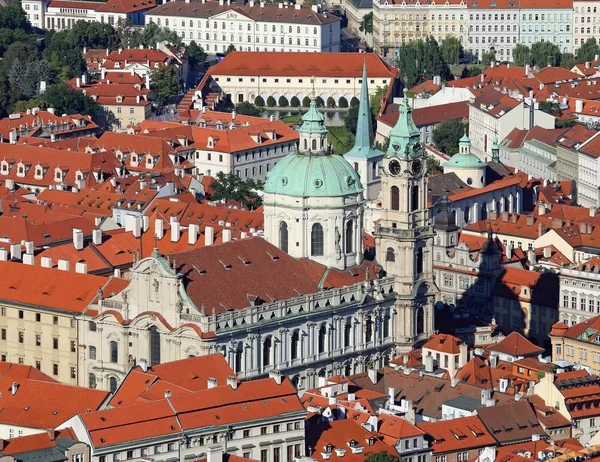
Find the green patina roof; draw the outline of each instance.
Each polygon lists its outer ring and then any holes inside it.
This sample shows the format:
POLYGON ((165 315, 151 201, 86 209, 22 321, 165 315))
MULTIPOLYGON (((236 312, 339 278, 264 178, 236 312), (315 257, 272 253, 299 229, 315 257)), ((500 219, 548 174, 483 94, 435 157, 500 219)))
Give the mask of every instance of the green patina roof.
POLYGON ((317 108, 316 101, 314 98, 312 98, 309 109, 302 117, 303 122, 301 126, 298 131, 302 133, 315 133, 320 134, 327 133, 327 130, 324 124, 325 120, 324 115, 319 112, 317 108))
POLYGON ((373 147, 373 132, 371 110, 369 102, 369 96, 367 82, 367 77, 366 58, 363 67, 362 81, 359 108, 355 141, 353 148, 344 155, 349 157, 370 159, 384 156, 383 153, 373 147))
POLYGON ((459 141, 459 145, 462 145, 471 146, 470 139, 465 131, 463 135, 459 141))
POLYGON ((416 126, 412 117, 412 109, 408 101, 406 88, 404 91, 404 95, 401 103, 399 107, 399 116, 396 125, 391 129, 389 137, 390 141, 386 156, 405 157, 411 157, 424 156, 424 152, 420 143, 420 131, 416 126))
POLYGON ((321 154, 311 155, 299 153, 295 153, 287 156, 278 162, 268 176, 264 188, 265 193, 273 193, 298 197, 333 197, 362 192, 363 190, 359 175, 341 155, 329 154, 321 154))
POLYGON ((449 160, 443 163, 442 167, 455 168, 485 168, 486 164, 479 159, 476 155, 470 153, 468 154, 463 154, 457 153, 449 160))

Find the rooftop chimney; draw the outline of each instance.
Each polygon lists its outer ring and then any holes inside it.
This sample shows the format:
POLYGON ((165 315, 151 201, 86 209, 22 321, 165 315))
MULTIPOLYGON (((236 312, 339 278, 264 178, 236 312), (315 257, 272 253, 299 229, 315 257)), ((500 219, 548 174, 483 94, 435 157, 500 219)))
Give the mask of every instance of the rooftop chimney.
MULTIPOLYGON (((214 446, 210 446, 207 451, 207 453, 206 462, 223 462, 223 449, 220 445, 216 445, 214 446)), ((221 3, 224 0, 220 0, 221 3)))
POLYGON ((34 255, 29 253, 25 253, 23 256, 23 262, 24 264, 33 266, 35 263, 35 259, 34 255))
POLYGON ((527 253, 528 261, 530 265, 534 265, 537 263, 536 258, 535 249, 532 248, 527 251, 527 253))
POLYGON ((16 382, 13 382, 11 388, 11 394, 14 395, 17 393, 19 386, 20 385, 16 382))
POLYGON ((84 261, 79 261, 81 262, 76 262, 75 269, 76 273, 85 274, 87 274, 87 263, 84 261))
POLYGON ((69 271, 70 269, 70 262, 67 260, 59 259, 58 262, 58 269, 64 271, 69 271))
POLYGON ((164 224, 162 220, 157 218, 155 221, 155 237, 159 240, 163 239, 164 233, 164 224))
POLYGON ((73 229, 73 244, 76 250, 83 250, 84 244, 84 238, 83 231, 80 229, 73 229))
POLYGON ((52 258, 47 256, 42 256, 41 259, 41 267, 48 268, 52 268, 52 258))
POLYGON ((551 258, 552 250, 550 246, 546 246, 548 247, 544 247, 543 252, 544 258, 548 259, 551 258))
POLYGON ((225 243, 231 241, 231 230, 229 229, 223 229, 222 232, 222 242, 225 243))
POLYGON ((188 244, 193 245, 195 245, 198 239, 199 228, 199 224, 190 224, 188 228, 188 244))
POLYGON ((427 355, 423 357, 423 363, 425 370, 425 372, 430 373, 432 373, 434 369, 434 360, 433 356, 429 355, 427 355))
POLYGON ((172 219, 171 224, 171 242, 177 242, 180 240, 181 234, 181 226, 179 222, 175 218, 174 222, 172 219))
POLYGON ((8 252, 6 249, 2 248, 0 248, 0 261, 8 261, 8 252))
POLYGON ((205 235, 205 240, 204 245, 207 246, 212 245, 214 242, 214 228, 210 226, 206 226, 204 233, 205 235))
POLYGON ((372 383, 375 384, 377 383, 378 375, 377 369, 369 368, 367 372, 368 372, 368 376, 372 383))
POLYGON ((25 253, 30 254, 34 254, 34 242, 32 241, 26 241, 25 244, 25 253))
POLYGON ((282 383, 282 379, 283 377, 280 371, 276 370, 272 370, 270 371, 269 372, 269 377, 274 379, 277 384, 279 385, 282 383))
POLYGON ((22 255, 21 253, 22 251, 20 242, 16 244, 11 244, 10 247, 10 251, 11 259, 14 260, 20 260, 22 255))
POLYGON ((231 386, 231 388, 235 390, 238 386, 238 382, 236 377, 234 376, 228 376, 227 379, 227 385, 231 386))
POLYGON ((139 362, 139 365, 141 369, 143 372, 147 372, 148 368, 148 365, 146 360, 145 359, 141 359, 139 362))
POLYGON ((510 260, 512 259, 513 245, 514 244, 508 244, 506 247, 506 256, 508 260, 510 260))
POLYGON ((94 245, 101 245, 102 243, 102 230, 100 229, 94 229, 92 232, 92 240, 94 245))

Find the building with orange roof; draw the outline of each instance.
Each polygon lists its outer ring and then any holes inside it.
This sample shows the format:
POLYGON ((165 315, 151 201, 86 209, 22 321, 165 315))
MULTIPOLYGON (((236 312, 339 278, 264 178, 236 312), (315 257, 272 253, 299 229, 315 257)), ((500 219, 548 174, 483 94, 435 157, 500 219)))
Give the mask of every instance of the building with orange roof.
POLYGON ((600 372, 596 361, 600 358, 600 348, 599 344, 600 336, 600 316, 596 315, 573 325, 562 322, 558 322, 553 325, 549 334, 552 345, 552 356, 555 361, 559 360, 568 361, 581 364, 594 374, 600 372))
MULTIPOLYGON (((344 270, 328 268, 306 258, 296 259, 257 236, 231 241, 231 228, 225 227, 222 232, 222 244, 207 244, 207 240, 214 240, 214 228, 205 227, 201 242, 208 245, 162 257, 157 252, 136 262, 130 271, 131 287, 99 300, 99 306, 89 307, 80 318, 88 327, 80 327, 78 340, 87 347, 84 355, 85 373, 79 375, 80 384, 85 386, 92 375, 98 386, 107 389, 116 387, 127 373, 129 357, 147 360, 150 364, 223 351, 228 362, 240 378, 255 377, 276 369, 281 370, 300 386, 313 387, 317 377, 305 375, 307 361, 324 374, 343 371, 349 373, 361 370, 367 362, 381 364, 383 360, 381 353, 393 343, 394 314, 391 310, 394 296, 388 294, 393 280, 381 276, 379 266, 366 259, 361 265, 344 270), (329 315, 318 307, 348 304, 349 308, 337 321, 341 337, 326 329, 325 318, 329 315), (262 327, 260 337, 248 333, 248 327, 272 319, 278 319, 291 327, 284 334, 275 325, 262 327), (365 279, 383 289, 381 299, 364 302, 365 279), (382 309, 376 313, 357 313, 360 307, 369 307, 376 302, 382 309), (120 342, 133 328, 139 333, 136 342, 120 342), (305 319, 314 319, 314 325, 303 327, 305 319), (356 358, 356 351, 362 351, 361 359, 356 358), (273 272, 280 274, 276 279, 272 277, 273 272), (312 339, 306 341, 304 331, 312 339)), ((178 223, 171 222, 170 236, 181 230, 178 223)))
POLYGON ((74 432, 70 428, 58 431, 50 429, 45 432, 32 435, 18 437, 10 439, 3 439, 0 451, 0 459, 4 462, 14 462, 34 460, 58 461, 79 460, 89 460, 90 454, 89 447, 83 443, 77 441, 74 432))
MULTIPOLYGON (((277 375, 273 377, 239 382, 234 375, 221 382, 216 377, 198 378, 206 387, 196 386, 190 391, 164 389, 153 399, 90 412, 82 412, 61 424, 58 429, 72 428, 78 440, 90 446, 94 460, 124 459, 151 457, 167 460, 174 457, 178 460, 197 458, 206 453, 210 462, 217 453, 226 453, 248 459, 276 459, 289 454, 291 458, 304 456, 304 421, 306 413, 289 379, 277 375)), ((206 366, 199 366, 201 370, 213 363, 214 357, 186 360, 196 362, 203 360, 206 366)), ((126 380, 135 380, 132 375, 126 380)))
MULTIPOLYGON (((572 422, 572 437, 576 438, 583 444, 587 444, 598 431, 596 423, 600 417, 600 409, 597 398, 600 392, 600 380, 597 375, 592 375, 586 370, 588 366, 582 363, 583 369, 567 372, 547 373, 534 387, 534 393, 540 397, 547 405, 552 405, 565 418, 572 422)), ((584 330, 588 324, 584 322, 581 326, 577 325, 572 327, 569 335, 574 334, 578 330, 583 330, 580 342, 574 343, 567 335, 562 338, 551 335, 553 346, 553 358, 563 358, 573 363, 576 353, 578 359, 583 346, 584 355, 581 359, 583 363, 588 363, 585 356, 588 352, 592 354, 593 347, 585 345, 586 340, 582 340, 589 334, 584 330), (564 352, 556 353, 558 344, 562 347, 564 352), (574 350, 576 344, 578 349, 574 350)), ((588 332, 595 338, 592 327, 588 332)), ((587 344, 592 346, 592 340, 587 344)))
POLYGON ((76 414, 97 410, 103 405, 108 394, 102 391, 62 384, 33 367, 4 362, 0 364, 1 377, 0 384, 4 392, 0 399, 0 403, 3 410, 0 419, 0 436, 3 440, 28 435, 45 434, 46 430, 53 429, 76 414), (69 395, 69 399, 63 398, 69 395))
POLYGON ((398 70, 389 65, 375 54, 345 53, 306 53, 302 54, 296 53, 255 51, 257 52, 231 52, 218 64, 210 68, 208 72, 216 85, 235 102, 246 101, 254 102, 255 98, 260 95, 265 102, 272 95, 277 101, 282 95, 289 103, 294 95, 302 104, 304 99, 313 93, 312 76, 316 78, 316 87, 318 94, 325 102, 331 97, 337 106, 342 96, 349 102, 355 97, 359 97, 361 85, 363 64, 366 59, 369 90, 372 97, 378 87, 387 87, 391 89, 395 86, 398 70))
POLYGON ((127 286, 128 282, 118 278, 108 278, 66 271, 66 267, 59 262, 60 269, 54 269, 33 265, 27 254, 23 255, 23 262, 6 262, 7 252, 0 248, 0 271, 2 275, 0 287, 0 296, 3 306, 0 321, 1 330, 0 353, 2 361, 9 361, 34 366, 64 383, 76 384, 81 373, 78 366, 80 344, 77 336, 78 323, 75 316, 86 311, 89 305, 95 303, 99 294, 103 290, 110 294, 119 292, 127 286))
POLYGON ((579 263, 567 266, 562 268, 559 276, 560 284, 560 321, 564 323, 568 326, 573 326, 593 317, 600 313, 600 293, 597 286, 600 258, 595 256, 579 263))
POLYGON ((448 334, 434 334, 429 341, 422 345, 422 351, 423 361, 426 370, 433 370, 432 363, 434 359, 438 367, 447 371, 450 378, 454 377, 459 369, 461 369, 468 362, 468 346, 461 341, 463 340, 448 334))

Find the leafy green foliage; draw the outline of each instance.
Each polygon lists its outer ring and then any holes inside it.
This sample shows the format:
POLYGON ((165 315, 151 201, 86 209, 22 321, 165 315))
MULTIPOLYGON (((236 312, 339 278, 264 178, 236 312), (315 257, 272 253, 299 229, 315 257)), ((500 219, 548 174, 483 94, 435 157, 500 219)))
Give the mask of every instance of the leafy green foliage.
POLYGON ((156 102, 161 105, 173 97, 177 96, 180 92, 181 88, 179 82, 174 66, 165 66, 154 70, 150 73, 151 88, 156 102))
POLYGON ((196 43, 193 39, 188 46, 187 49, 189 66, 193 71, 197 71, 203 68, 207 57, 207 55, 203 48, 196 43))
POLYGON ((327 98, 327 107, 330 108, 334 108, 336 105, 334 98, 330 96, 330 97, 327 98))
POLYGON ((63 31, 67 37, 67 41, 71 43, 72 46, 82 50, 85 47, 89 49, 114 49, 119 46, 120 40, 116 29, 109 24, 100 22, 79 20, 74 25, 72 29, 63 31))
POLYGON ((517 44, 513 49, 513 60, 516 65, 520 66, 524 66, 530 62, 531 58, 531 52, 530 48, 526 45, 522 44, 517 44))
POLYGON ((590 38, 580 47, 577 53, 577 62, 582 63, 586 62, 593 61, 596 55, 600 55, 600 47, 597 42, 596 38, 590 38))
POLYGON ((311 100, 310 99, 308 96, 305 96, 302 101, 302 106, 305 107, 309 107, 310 105, 311 100))
POLYGON ((237 114, 256 117, 260 117, 264 111, 250 102, 241 102, 236 105, 235 109, 237 114))
POLYGON ((291 107, 295 107, 295 108, 300 106, 300 102, 298 98, 295 96, 294 95, 291 99, 290 104, 291 107))
POLYGON ((286 97, 282 95, 282 96, 279 97, 278 102, 279 107, 287 107, 288 105, 288 101, 286 97))
POLYGON ((381 109, 382 101, 383 98, 387 92, 388 86, 386 85, 382 87, 377 87, 375 92, 372 96, 370 100, 371 109, 374 116, 376 117, 379 113, 381 109))
POLYGON ((261 205, 262 201, 261 197, 257 194, 256 190, 262 190, 264 184, 251 179, 242 180, 239 176, 234 173, 230 173, 218 172, 213 183, 209 187, 215 191, 211 198, 214 200, 231 200, 236 201, 251 209, 255 209, 261 205))
POLYGON ((158 42, 165 41, 174 45, 181 45, 182 41, 175 31, 159 26, 152 22, 141 28, 132 25, 130 21, 121 19, 117 22, 116 31, 120 39, 121 48, 137 48, 141 45, 146 48, 154 48, 158 42))
POLYGON ((237 50, 233 44, 230 44, 226 50, 224 54, 224 56, 226 56, 230 53, 237 50))
POLYGON ((447 80, 451 77, 451 73, 447 64, 443 59, 440 49, 436 41, 429 36, 426 40, 414 40, 400 47, 398 52, 397 63, 398 68, 402 70, 403 77, 405 86, 409 88, 414 86, 425 80, 430 79, 434 76, 439 75, 443 80, 447 80))
POLYGON ((535 42, 531 48, 531 53, 530 64, 536 64, 541 67, 547 66, 549 64, 553 66, 560 66, 561 62, 561 53, 559 47, 550 42, 535 42))
POLYGON ((101 107, 90 97, 85 95, 80 91, 72 88, 64 83, 61 83, 50 86, 38 99, 43 102, 46 107, 53 107, 58 114, 66 113, 67 114, 75 114, 75 113, 94 116, 101 113, 101 107))
POLYGON ((484 72, 484 67, 482 66, 475 66, 467 65, 469 66, 465 66, 462 72, 460 77, 463 78, 472 77, 477 76, 484 72))
POLYGON ((459 64, 460 60, 464 57, 464 50, 460 42, 455 36, 449 36, 443 40, 440 45, 440 51, 444 60, 448 64, 459 64))
POLYGON ((265 102, 262 96, 258 95, 258 97, 257 95, 254 101, 254 104, 258 107, 263 107, 265 106, 265 102))
POLYGON ((41 82, 50 80, 52 72, 52 67, 47 61, 43 60, 35 61, 27 63, 23 63, 18 58, 14 60, 8 75, 10 83, 20 89, 21 93, 24 97, 29 98, 36 96, 39 92, 41 82))
POLYGON ((347 108, 348 106, 348 102, 346 98, 342 96, 342 97, 339 98, 338 102, 338 106, 341 108, 347 108))
POLYGON ((357 126, 357 122, 359 111, 359 106, 351 106, 344 118, 344 125, 348 131, 349 131, 353 134, 356 134, 357 126))
POLYGON ((365 15, 364 15, 360 25, 359 28, 360 31, 366 33, 373 33, 373 12, 371 12, 365 15))
POLYGON ((394 456, 385 451, 382 451, 378 453, 366 453, 365 456, 364 462, 401 462, 399 456, 394 456))
POLYGON ((486 66, 490 66, 491 62, 496 60, 496 52, 494 48, 492 47, 488 52, 484 53, 482 53, 481 62, 486 66))
POLYGON ((318 108, 323 107, 325 103, 322 97, 318 96, 316 99, 316 104, 318 108))
POLYGON ((360 102, 357 97, 352 97, 351 101, 350 102, 350 106, 352 107, 357 106, 361 103, 360 102))
POLYGON ((443 171, 438 161, 435 159, 430 155, 429 154, 426 158, 426 162, 427 170, 428 173, 433 175, 443 173, 443 171))
POLYGON ((277 103, 275 99, 271 94, 267 99, 267 106, 270 107, 275 107, 277 103))
POLYGON ((438 150, 450 155, 452 155, 458 152, 458 146, 460 138, 464 135, 464 127, 460 120, 456 119, 452 120, 446 120, 435 127, 432 134, 432 138, 434 145, 438 150))

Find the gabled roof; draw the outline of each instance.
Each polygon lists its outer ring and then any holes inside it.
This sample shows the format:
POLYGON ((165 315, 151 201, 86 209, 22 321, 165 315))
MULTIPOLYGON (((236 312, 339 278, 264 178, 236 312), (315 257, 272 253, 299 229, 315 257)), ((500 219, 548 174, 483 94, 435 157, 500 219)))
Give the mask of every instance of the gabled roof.
POLYGON ((427 434, 427 439, 431 441, 431 445, 434 455, 438 455, 455 452, 459 450, 465 450, 482 448, 488 446, 494 446, 496 442, 494 438, 485 427, 478 416, 460 418, 435 422, 422 422, 418 424, 419 429, 423 431, 427 434))
POLYGON ((458 338, 448 334, 436 334, 431 336, 430 340, 421 347, 439 352, 451 354, 460 354, 460 346, 464 342, 458 338))
POLYGON ((543 430, 530 403, 526 400, 522 400, 517 402, 478 409, 478 416, 492 436, 501 444, 506 444, 531 440, 532 435, 539 435, 543 434, 543 430))
MULTIPOLYGON (((511 332, 509 335, 499 342, 488 347, 489 351, 502 353, 514 356, 524 356, 522 357, 535 356, 544 352, 544 349, 535 345, 518 332, 511 332)), ((525 280, 520 282, 525 283, 525 280)), ((508 270, 513 268, 507 268, 508 270)), ((525 271, 524 269, 519 271, 525 271)))

